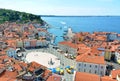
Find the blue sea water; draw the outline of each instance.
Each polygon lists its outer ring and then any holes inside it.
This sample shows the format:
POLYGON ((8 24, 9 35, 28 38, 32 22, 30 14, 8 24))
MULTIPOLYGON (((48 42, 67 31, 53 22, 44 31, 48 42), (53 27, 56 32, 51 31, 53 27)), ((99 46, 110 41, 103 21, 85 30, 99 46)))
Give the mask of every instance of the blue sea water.
POLYGON ((52 26, 52 28, 48 30, 51 34, 52 33, 57 36, 56 38, 56 42, 54 43, 57 43, 64 40, 63 39, 61 36, 63 35, 63 34, 65 30, 67 30, 68 27, 71 27, 74 33, 75 32, 91 32, 91 33, 95 31, 100 31, 111 32, 115 32, 120 33, 120 16, 81 16, 77 17, 79 16, 75 17, 74 16, 72 17, 42 17, 42 19, 52 26))

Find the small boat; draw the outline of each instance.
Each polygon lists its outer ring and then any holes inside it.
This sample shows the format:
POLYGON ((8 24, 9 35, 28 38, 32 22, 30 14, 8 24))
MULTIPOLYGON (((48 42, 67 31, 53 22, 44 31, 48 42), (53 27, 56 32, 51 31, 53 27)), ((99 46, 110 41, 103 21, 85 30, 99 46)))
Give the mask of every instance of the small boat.
POLYGON ((64 25, 65 24, 67 23, 62 21, 60 23, 64 25))

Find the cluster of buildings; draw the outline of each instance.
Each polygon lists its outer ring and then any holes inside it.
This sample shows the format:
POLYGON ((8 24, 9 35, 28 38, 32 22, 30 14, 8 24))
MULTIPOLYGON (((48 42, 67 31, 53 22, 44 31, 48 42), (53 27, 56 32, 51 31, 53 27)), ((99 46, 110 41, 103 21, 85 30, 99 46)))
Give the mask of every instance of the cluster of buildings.
POLYGON ((41 65, 35 62, 27 63, 21 62, 12 58, 9 57, 5 55, 1 56, 0 57, 0 81, 52 81, 50 80, 55 81, 61 81, 62 77, 61 79, 61 76, 54 74, 53 75, 51 71, 47 69, 47 67, 41 65))
MULTIPOLYGON (((0 25, 0 81, 63 81, 63 80, 62 76, 55 74, 54 74, 44 66, 35 62, 27 63, 26 63, 22 60, 21 62, 21 59, 25 58, 24 54, 21 53, 21 51, 25 51, 24 48, 26 49, 43 48, 49 47, 49 44, 53 43, 54 39, 54 36, 49 33, 46 28, 43 27, 39 24, 30 23, 24 24, 19 24, 6 22, 6 23, 0 25)), ((111 61, 120 64, 120 35, 116 33, 108 32, 92 32, 94 33, 85 32, 73 33, 71 28, 69 28, 68 31, 64 37, 65 41, 59 42, 58 45, 59 49, 68 57, 75 57, 75 58, 71 60, 75 60, 76 64, 75 68, 74 77, 73 76, 74 81, 120 81, 120 69, 114 70, 115 69, 110 69, 106 63, 106 61, 111 61)))
POLYGON ((5 51, 8 56, 13 57, 15 58, 16 56, 16 49, 19 48, 27 48, 25 49, 35 48, 48 47, 51 42, 52 41, 54 40, 53 36, 49 33, 48 34, 47 29, 44 28, 46 27, 42 28, 40 24, 29 23, 27 24, 19 24, 6 22, 6 23, 0 25, 0 51, 5 51))
POLYGON ((71 28, 69 28, 68 31, 65 36, 63 36, 65 39, 65 41, 59 42, 59 44, 58 45, 60 50, 61 50, 69 56, 73 56, 77 57, 74 59, 76 62, 76 68, 75 81, 120 81, 119 79, 120 77, 120 70, 113 70, 108 73, 108 64, 107 66, 106 61, 112 61, 116 63, 120 64, 120 40, 119 42, 120 35, 115 33, 109 32, 92 32, 94 33, 85 32, 73 33, 71 30, 71 28), (97 78, 94 78, 95 76, 97 78), (105 76, 108 75, 110 76, 105 76), (92 76, 93 78, 91 78, 92 76))
POLYGON ((56 74, 51 74, 53 73, 44 66, 35 62, 27 63, 26 63, 17 59, 21 58, 22 54, 18 53, 21 51, 25 51, 24 48, 28 49, 35 48, 41 48, 48 47, 48 46, 54 39, 52 35, 47 32, 47 29, 43 28, 42 27, 40 24, 29 23, 27 24, 19 24, 6 22, 6 23, 0 25, 0 81, 62 81, 62 77, 56 74))

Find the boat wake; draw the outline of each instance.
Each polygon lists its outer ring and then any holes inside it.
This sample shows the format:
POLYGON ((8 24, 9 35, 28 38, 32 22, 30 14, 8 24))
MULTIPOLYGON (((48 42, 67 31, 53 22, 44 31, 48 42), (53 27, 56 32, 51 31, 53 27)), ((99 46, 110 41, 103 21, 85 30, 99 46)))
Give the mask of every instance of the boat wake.
POLYGON ((67 23, 63 21, 59 22, 64 25, 67 23))

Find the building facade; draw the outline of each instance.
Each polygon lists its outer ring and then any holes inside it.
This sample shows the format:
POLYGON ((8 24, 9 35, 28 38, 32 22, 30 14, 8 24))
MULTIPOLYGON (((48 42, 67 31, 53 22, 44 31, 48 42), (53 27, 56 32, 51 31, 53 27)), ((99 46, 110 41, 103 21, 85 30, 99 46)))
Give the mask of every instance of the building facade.
POLYGON ((115 54, 115 61, 119 63, 120 65, 120 53, 116 51, 115 54))
POLYGON ((79 55, 76 60, 77 60, 77 64, 76 67, 78 72, 85 72, 93 74, 98 74, 96 75, 104 76, 106 72, 106 67, 105 63, 104 58, 103 56, 88 56, 90 55, 86 56, 83 55, 82 57, 81 55, 79 59, 79 55))
POLYGON ((77 45, 67 41, 62 41, 64 42, 60 42, 58 45, 59 49, 66 53, 74 55, 77 55, 77 45))
POLYGON ((101 64, 97 64, 84 62, 77 62, 77 71, 80 72, 85 72, 93 74, 98 74, 96 75, 104 76, 105 75, 106 67, 105 65, 101 64))
POLYGON ((16 57, 16 49, 13 48, 9 48, 6 52, 9 57, 17 58, 16 57))

